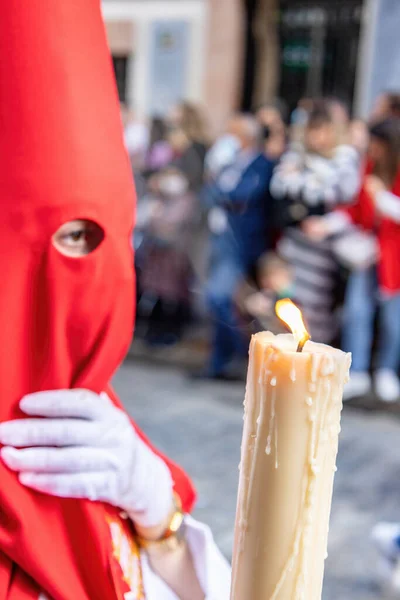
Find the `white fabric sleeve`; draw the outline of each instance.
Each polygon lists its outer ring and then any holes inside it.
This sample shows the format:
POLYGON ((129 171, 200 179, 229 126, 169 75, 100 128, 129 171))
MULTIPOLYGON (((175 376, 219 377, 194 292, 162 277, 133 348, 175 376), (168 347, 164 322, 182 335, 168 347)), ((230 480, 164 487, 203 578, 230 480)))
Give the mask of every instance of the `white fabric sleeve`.
POLYGON ((339 204, 347 204, 352 201, 359 191, 361 181, 360 170, 360 157, 356 150, 349 146, 342 145, 336 148, 332 159, 313 158, 314 167, 307 166, 307 157, 309 161, 311 157, 305 153, 306 162, 301 163, 301 155, 290 152, 284 155, 274 172, 270 188, 271 193, 277 200, 287 196, 294 199, 301 200, 307 205, 314 206, 321 203, 330 209, 339 204), (328 179, 324 174, 325 167, 329 167, 330 175, 328 179))
POLYGON ((340 233, 348 229, 352 224, 351 220, 348 214, 341 211, 334 211, 323 217, 323 221, 327 228, 329 236, 335 235, 340 233))
MULTIPOLYGON (((186 516, 186 537, 192 556, 195 569, 200 585, 204 592, 205 600, 229 600, 230 595, 231 573, 230 566, 217 547, 209 527, 186 516)), ((179 600, 176 596, 160 577, 153 572, 149 564, 146 554, 142 553, 142 563, 143 579, 146 596, 146 600, 179 600)))
POLYGON ((353 146, 347 145, 341 145, 336 148, 334 155, 334 164, 336 165, 337 173, 337 199, 338 203, 345 204, 352 202, 359 192, 361 185, 361 157, 358 151, 353 146))
POLYGON ((229 600, 231 579, 231 570, 230 566, 218 548, 214 540, 210 528, 188 516, 186 522, 187 527, 186 538, 192 555, 195 568, 200 584, 205 594, 205 600, 229 600))
POLYGON ((375 197, 376 205, 381 214, 386 217, 396 222, 396 223, 400 223, 400 198, 391 192, 386 190, 377 193, 375 197))

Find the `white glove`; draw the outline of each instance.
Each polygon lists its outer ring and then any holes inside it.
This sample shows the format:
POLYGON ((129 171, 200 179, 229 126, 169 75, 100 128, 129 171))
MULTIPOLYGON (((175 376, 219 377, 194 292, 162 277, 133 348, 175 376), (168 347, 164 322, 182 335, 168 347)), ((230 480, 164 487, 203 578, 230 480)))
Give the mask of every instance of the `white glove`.
POLYGON ((31 417, 47 417, 24 419, 0 423, 1 458, 10 469, 19 473, 19 479, 22 484, 41 492, 60 497, 79 498, 106 502, 127 512, 135 523, 143 527, 157 526, 167 518, 172 506, 172 480, 167 466, 137 435, 127 415, 113 404, 106 394, 99 395, 83 389, 42 392, 23 397, 20 406, 21 410, 31 417))

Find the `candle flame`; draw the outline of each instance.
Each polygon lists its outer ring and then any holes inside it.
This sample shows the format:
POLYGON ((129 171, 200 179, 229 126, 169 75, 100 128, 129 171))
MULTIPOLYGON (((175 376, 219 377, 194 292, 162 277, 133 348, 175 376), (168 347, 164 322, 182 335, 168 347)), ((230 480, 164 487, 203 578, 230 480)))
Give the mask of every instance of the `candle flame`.
POLYGON ((277 316, 289 327, 298 343, 304 345, 305 342, 311 338, 305 326, 300 309, 289 299, 278 300, 275 308, 277 316))

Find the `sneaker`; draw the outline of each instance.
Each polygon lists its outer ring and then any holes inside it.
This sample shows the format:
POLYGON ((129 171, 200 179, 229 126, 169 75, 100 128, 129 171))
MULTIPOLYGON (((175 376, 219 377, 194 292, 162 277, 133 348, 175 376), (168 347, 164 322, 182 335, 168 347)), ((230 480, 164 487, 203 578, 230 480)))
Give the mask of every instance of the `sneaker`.
POLYGON ((390 403, 395 402, 400 398, 400 381, 397 375, 393 370, 389 369, 381 369, 376 372, 375 377, 375 390, 377 395, 381 401, 390 403))
POLYGON ((350 381, 345 385, 344 389, 343 400, 346 401, 350 400, 354 398, 362 397, 368 395, 371 390, 372 386, 370 374, 367 372, 350 372, 350 381))

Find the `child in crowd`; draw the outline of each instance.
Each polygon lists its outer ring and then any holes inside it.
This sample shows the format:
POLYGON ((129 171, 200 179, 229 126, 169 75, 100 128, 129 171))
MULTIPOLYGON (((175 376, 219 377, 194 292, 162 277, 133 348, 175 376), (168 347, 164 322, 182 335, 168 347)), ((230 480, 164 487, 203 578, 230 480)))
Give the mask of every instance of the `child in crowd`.
POLYGON ((274 252, 268 252, 259 259, 257 266, 257 272, 256 276, 258 287, 248 281, 242 282, 236 294, 236 301, 238 309, 247 322, 251 322, 252 330, 267 330, 278 333, 287 331, 275 314, 275 305, 278 300, 284 298, 293 298, 293 274, 292 269, 287 261, 274 252))
POLYGON ((331 343, 337 333, 338 325, 333 315, 336 283, 337 279, 337 266, 329 242, 311 240, 306 233, 307 219, 316 215, 325 215, 340 205, 351 202, 358 192, 360 180, 360 155, 354 147, 337 143, 339 136, 329 101, 314 102, 306 124, 303 142, 283 156, 273 175, 271 186, 271 192, 276 201, 277 224, 285 231, 279 245, 280 254, 293 266, 297 301, 302 308, 313 339, 320 342, 331 343))

